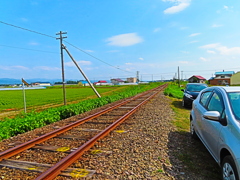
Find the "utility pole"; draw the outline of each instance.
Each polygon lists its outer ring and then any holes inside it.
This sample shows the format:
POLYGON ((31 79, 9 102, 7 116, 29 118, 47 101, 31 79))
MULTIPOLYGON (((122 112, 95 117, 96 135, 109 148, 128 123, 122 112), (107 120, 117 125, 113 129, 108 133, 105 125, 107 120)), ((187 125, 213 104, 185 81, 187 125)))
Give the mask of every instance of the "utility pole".
POLYGON ((178 67, 178 82, 180 88, 180 78, 179 65, 178 67))
POLYGON ((138 84, 140 80, 139 79, 139 71, 137 71, 136 75, 136 79, 138 80, 136 80, 138 84))
POLYGON ((100 98, 101 98, 100 94, 99 94, 90 81, 84 73, 80 67, 81 66, 78 66, 77 62, 76 62, 70 53, 67 49, 66 46, 65 47, 62 43, 62 48, 65 49, 65 50, 74 63, 77 67, 78 69, 84 77, 94 91, 96 95, 100 98))
POLYGON ((59 31, 61 32, 55 34, 60 36, 59 38, 56 38, 57 40, 60 39, 60 44, 61 58, 62 73, 62 74, 63 92, 64 105, 66 105, 66 96, 65 83, 64 68, 63 52, 62 41, 64 38, 68 38, 66 37, 64 37, 61 35, 66 34, 68 33, 66 32, 59 31))

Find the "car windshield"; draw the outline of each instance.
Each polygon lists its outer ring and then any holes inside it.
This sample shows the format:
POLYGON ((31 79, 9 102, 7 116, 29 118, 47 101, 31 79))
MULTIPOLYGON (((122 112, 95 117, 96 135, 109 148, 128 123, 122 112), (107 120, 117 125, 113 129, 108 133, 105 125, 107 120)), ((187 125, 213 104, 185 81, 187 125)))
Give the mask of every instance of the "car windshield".
POLYGON ((190 91, 199 92, 207 87, 207 86, 203 84, 204 85, 195 84, 197 85, 191 84, 193 85, 187 85, 187 89, 185 90, 190 91))
POLYGON ((240 92, 229 92, 228 95, 229 99, 232 109, 234 115, 237 120, 240 120, 240 92))

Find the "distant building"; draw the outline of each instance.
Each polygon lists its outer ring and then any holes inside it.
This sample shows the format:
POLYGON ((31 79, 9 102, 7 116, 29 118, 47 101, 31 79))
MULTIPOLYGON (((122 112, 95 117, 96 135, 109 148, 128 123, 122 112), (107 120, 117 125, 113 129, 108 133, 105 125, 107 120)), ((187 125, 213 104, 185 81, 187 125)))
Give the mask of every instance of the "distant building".
POLYGON ((51 86, 51 83, 49 82, 35 82, 30 84, 33 86, 51 86))
POLYGON ((127 78, 127 82, 132 83, 136 83, 137 82, 137 78, 136 78, 130 77, 132 78, 127 78))
POLYGON ((240 85, 240 72, 236 72, 238 73, 233 74, 230 79, 230 85, 240 85))
POLYGON ((203 77, 198 75, 194 75, 187 80, 191 83, 205 83, 206 79, 203 77))
POLYGON ((233 74, 234 76, 235 72, 233 71, 224 71, 222 72, 217 72, 216 71, 215 76, 216 77, 209 79, 209 83, 212 85, 230 85, 231 83, 231 78, 233 74))
POLYGON ((115 85, 120 85, 124 83, 124 81, 120 79, 111 79, 111 83, 115 85))
MULTIPOLYGON (((90 84, 89 83, 85 83, 82 85, 86 86, 90 86, 90 84)), ((92 82, 91 85, 93 85, 92 82)))
POLYGON ((97 82, 92 83, 95 85, 100 85, 102 83, 106 83, 108 82, 104 80, 100 80, 97 82))
POLYGON ((101 80, 92 84, 97 85, 112 85, 112 83, 108 83, 108 82, 104 80, 101 80))

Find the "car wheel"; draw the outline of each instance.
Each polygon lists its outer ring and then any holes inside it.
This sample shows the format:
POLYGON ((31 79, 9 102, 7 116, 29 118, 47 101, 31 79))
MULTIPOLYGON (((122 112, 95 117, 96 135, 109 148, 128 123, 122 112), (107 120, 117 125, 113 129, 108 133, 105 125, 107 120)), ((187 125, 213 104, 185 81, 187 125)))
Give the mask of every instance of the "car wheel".
POLYGON ((236 166, 232 157, 233 156, 227 155, 229 156, 226 156, 223 160, 221 164, 222 175, 222 179, 225 180, 238 180, 239 178, 237 171, 236 166))
POLYGON ((198 137, 195 131, 192 120, 190 120, 190 133, 192 138, 194 139, 198 139, 198 137))

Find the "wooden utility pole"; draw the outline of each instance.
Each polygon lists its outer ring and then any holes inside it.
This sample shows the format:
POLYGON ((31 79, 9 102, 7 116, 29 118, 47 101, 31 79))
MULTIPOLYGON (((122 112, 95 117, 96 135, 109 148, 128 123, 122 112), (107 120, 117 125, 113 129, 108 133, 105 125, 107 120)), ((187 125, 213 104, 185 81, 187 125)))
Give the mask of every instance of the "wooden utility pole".
POLYGON ((101 98, 100 94, 99 94, 90 81, 80 67, 70 53, 66 47, 66 45, 65 47, 62 43, 62 49, 64 49, 72 60, 78 69, 84 77, 91 87, 95 93, 99 98, 101 98))
POLYGON ((137 83, 141 82, 140 81, 139 76, 139 71, 137 71, 136 76, 137 81, 136 79, 137 83))
POLYGON ((61 36, 58 38, 56 38, 57 40, 60 39, 60 44, 61 58, 62 72, 62 79, 63 87, 62 85, 63 89, 63 93, 64 105, 66 105, 66 96, 65 83, 64 68, 64 63, 63 54, 62 39, 66 38, 68 37, 64 37, 61 35, 66 34, 68 33, 66 32, 59 31, 61 32, 55 34, 61 36))
POLYGON ((178 82, 180 88, 180 76, 179 65, 178 67, 178 82))

